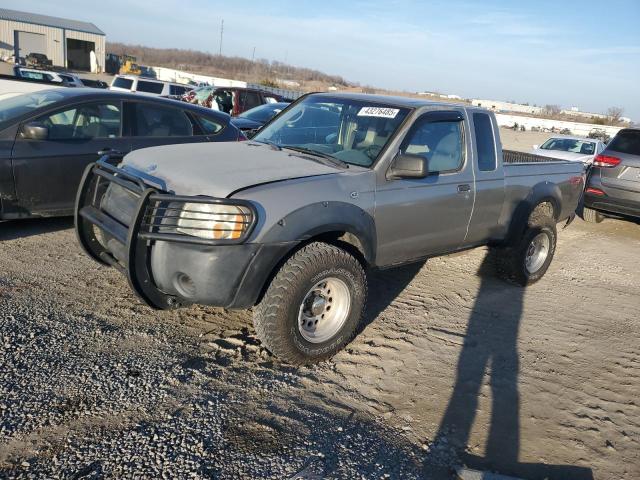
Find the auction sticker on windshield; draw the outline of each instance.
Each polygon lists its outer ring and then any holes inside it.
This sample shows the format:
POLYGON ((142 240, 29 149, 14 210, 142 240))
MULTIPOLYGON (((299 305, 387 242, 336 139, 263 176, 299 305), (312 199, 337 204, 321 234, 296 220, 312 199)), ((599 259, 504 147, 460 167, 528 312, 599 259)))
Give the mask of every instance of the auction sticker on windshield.
POLYGON ((395 118, 400 110, 398 109, 379 107, 370 107, 362 107, 357 115, 360 116, 376 117, 387 118, 395 118))

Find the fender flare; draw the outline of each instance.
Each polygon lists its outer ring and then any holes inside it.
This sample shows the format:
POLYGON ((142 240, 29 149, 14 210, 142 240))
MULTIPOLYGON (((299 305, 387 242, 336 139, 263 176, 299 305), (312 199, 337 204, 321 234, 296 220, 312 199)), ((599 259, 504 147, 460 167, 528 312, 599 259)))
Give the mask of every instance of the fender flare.
POLYGON ((350 203, 334 201, 327 201, 308 205, 291 212, 281 219, 259 238, 259 243, 304 242, 319 235, 336 232, 344 232, 354 236, 359 245, 356 245, 367 262, 374 263, 376 252, 376 232, 374 218, 360 207, 350 203))

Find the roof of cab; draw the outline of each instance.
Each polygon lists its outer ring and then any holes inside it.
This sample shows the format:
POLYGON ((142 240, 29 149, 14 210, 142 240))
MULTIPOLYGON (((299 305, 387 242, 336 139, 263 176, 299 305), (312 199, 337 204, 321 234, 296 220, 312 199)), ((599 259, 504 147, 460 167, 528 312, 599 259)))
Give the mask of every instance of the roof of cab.
POLYGON ((394 96, 390 96, 374 94, 344 92, 324 92, 313 94, 315 96, 321 96, 329 98, 344 98, 381 104, 403 108, 417 108, 425 106, 439 106, 443 105, 468 108, 469 107, 476 108, 470 105, 458 103, 438 101, 432 101, 408 97, 394 96))
POLYGON ((54 92, 64 97, 64 101, 81 98, 94 99, 107 99, 111 97, 121 99, 161 103, 177 106, 182 109, 192 111, 195 113, 212 113, 216 115, 230 116, 228 114, 197 105, 159 96, 148 96, 126 91, 99 89, 86 87, 72 88, 66 87, 64 88, 55 88, 25 93, 25 95, 47 93, 54 92))

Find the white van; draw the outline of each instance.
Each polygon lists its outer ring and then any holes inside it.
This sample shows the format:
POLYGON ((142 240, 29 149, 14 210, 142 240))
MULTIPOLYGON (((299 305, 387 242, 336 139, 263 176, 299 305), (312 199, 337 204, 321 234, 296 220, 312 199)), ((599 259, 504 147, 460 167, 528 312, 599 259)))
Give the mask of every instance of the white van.
POLYGON ((165 97, 173 95, 180 96, 188 91, 192 90, 194 87, 190 85, 166 82, 150 78, 133 75, 116 75, 113 80, 109 89, 111 90, 135 92, 147 95, 156 96, 161 96, 165 97))

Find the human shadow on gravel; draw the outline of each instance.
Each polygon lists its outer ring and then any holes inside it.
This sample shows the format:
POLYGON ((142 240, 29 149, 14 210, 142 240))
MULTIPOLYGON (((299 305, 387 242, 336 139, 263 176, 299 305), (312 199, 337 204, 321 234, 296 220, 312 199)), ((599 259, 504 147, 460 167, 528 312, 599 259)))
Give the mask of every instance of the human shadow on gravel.
MULTIPOLYGON (((591 470, 587 468, 562 465, 519 463, 520 441, 520 401, 518 388, 519 358, 517 345, 519 328, 523 312, 524 288, 507 283, 496 277, 496 251, 490 250, 478 271, 481 282, 469 320, 461 353, 458 360, 456 381, 447 407, 433 442, 432 453, 437 456, 438 449, 450 444, 455 448, 462 463, 474 469, 495 471, 502 474, 513 475, 531 480, 538 479, 565 479, 580 480, 593 478, 591 470), (491 416, 484 457, 470 455, 466 451, 478 407, 478 403, 485 374, 490 376, 491 398, 491 416)), ((424 463, 424 477, 428 478, 432 466, 428 456, 424 463)))
POLYGON ((14 220, 0 223, 0 242, 7 240, 22 238, 68 229, 73 227, 73 217, 57 217, 55 218, 38 218, 18 220, 14 220))

